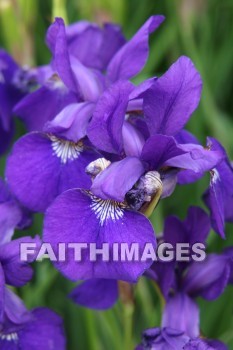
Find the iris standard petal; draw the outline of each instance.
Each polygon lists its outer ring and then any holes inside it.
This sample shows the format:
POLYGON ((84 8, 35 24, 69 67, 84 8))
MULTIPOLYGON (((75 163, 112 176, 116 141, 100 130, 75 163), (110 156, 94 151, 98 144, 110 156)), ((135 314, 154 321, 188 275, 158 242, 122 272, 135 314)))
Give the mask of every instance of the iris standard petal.
POLYGON ((139 73, 146 63, 149 52, 149 47, 148 42, 150 34, 157 29, 164 20, 164 16, 157 15, 159 16, 151 16, 138 31, 133 37, 133 38, 126 43, 116 54, 112 59, 109 64, 107 70, 107 75, 110 81, 114 82, 118 80, 129 79, 139 73))
POLYGON ((163 76, 157 79, 152 86, 144 95, 144 111, 145 115, 151 135, 156 134, 174 135, 181 130, 189 119, 191 115, 198 106, 200 99, 202 87, 202 83, 200 75, 190 59, 184 56, 176 61, 163 76))
POLYGON ((122 128, 125 118, 128 102, 128 98, 130 93, 133 89, 133 85, 129 82, 125 81, 120 81, 113 85, 107 90, 103 94, 98 101, 94 112, 93 117, 89 125, 88 132, 88 136, 91 142, 98 148, 103 151, 119 154, 118 153, 122 152, 123 148, 122 128))
POLYGON ((189 337, 194 338, 199 336, 199 310, 197 304, 190 298, 185 294, 179 293, 178 295, 172 296, 168 299, 164 310, 162 322, 162 326, 177 329, 186 333, 189 337))

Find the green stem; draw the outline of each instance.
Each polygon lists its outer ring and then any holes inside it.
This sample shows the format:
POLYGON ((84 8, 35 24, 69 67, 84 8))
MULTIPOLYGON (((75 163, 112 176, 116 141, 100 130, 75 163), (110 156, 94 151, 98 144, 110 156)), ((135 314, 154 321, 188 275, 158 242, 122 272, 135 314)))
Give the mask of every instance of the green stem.
POLYGON ((124 344, 123 349, 128 350, 133 350, 132 337, 133 319, 134 307, 133 303, 126 303, 128 304, 124 304, 124 344))

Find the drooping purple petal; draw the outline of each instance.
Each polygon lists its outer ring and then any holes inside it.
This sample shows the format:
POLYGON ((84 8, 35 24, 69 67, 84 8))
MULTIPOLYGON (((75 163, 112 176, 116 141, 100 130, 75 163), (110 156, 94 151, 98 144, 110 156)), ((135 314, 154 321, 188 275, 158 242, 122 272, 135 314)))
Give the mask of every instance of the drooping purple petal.
POLYGON ((145 168, 142 162, 138 158, 134 157, 127 157, 122 160, 117 162, 112 163, 110 166, 103 171, 95 178, 91 187, 91 191, 97 196, 103 199, 112 199, 119 202, 123 202, 126 194, 133 186, 137 181, 141 175, 145 172, 145 168))
POLYGON ((69 296, 76 303, 84 307, 99 310, 104 310, 110 308, 114 305, 117 300, 118 296, 118 286, 116 280, 106 279, 92 279, 84 282, 73 289, 69 296))
POLYGON ((133 88, 133 86, 130 82, 122 81, 113 85, 107 90, 102 95, 97 103, 96 108, 94 112, 93 117, 89 125, 88 132, 88 136, 92 143, 101 150, 111 153, 115 153, 117 154, 121 152, 123 148, 122 128, 125 118, 129 95, 133 88))
POLYGON ((152 259, 149 258, 145 261, 134 259, 131 261, 113 260, 113 243, 125 243, 130 250, 132 243, 136 243, 139 251, 139 257, 142 256, 142 252, 146 243, 155 246, 155 239, 153 229, 149 221, 141 214, 130 210, 126 208, 119 203, 109 200, 105 201, 86 192, 79 190, 69 190, 60 195, 47 210, 44 225, 43 236, 43 240, 50 243, 56 252, 58 242, 71 243, 87 243, 88 245, 81 256, 81 261, 75 261, 73 251, 69 250, 67 259, 65 263, 59 262, 54 262, 55 267, 60 271, 68 278, 75 281, 79 279, 108 278, 134 282, 152 264, 152 259), (90 248, 89 243, 94 243, 98 247, 102 247, 102 243, 108 243, 109 253, 109 261, 105 261, 100 257, 95 261, 91 261, 90 256, 90 248))
POLYGON ((215 150, 207 149, 199 145, 188 144, 182 145, 180 143, 179 148, 185 153, 168 160, 165 165, 177 167, 181 169, 187 169, 192 171, 198 174, 198 178, 202 177, 204 173, 211 170, 222 161, 223 157, 223 152, 220 150, 215 150))
POLYGON ((89 189, 91 184, 90 178, 85 172, 86 166, 97 157, 94 151, 86 149, 84 145, 75 144, 65 140, 60 140, 41 133, 30 133, 18 140, 15 145, 11 154, 8 159, 6 170, 6 177, 10 188, 15 196, 24 206, 32 211, 44 211, 58 194, 70 188, 80 187, 85 189, 89 189))
POLYGON ((220 296, 223 292, 228 282, 230 275, 230 267, 228 258, 224 255, 209 254, 205 261, 199 262, 193 262, 189 268, 183 280, 183 290, 187 293, 194 297, 200 296, 208 300, 213 300, 220 296))
POLYGON ((151 135, 157 134, 174 135, 181 130, 189 119, 191 115, 198 106, 200 99, 202 87, 202 83, 200 75, 190 59, 184 56, 177 60, 163 76, 155 81, 151 89, 148 90, 144 95, 144 110, 148 125, 151 135))
POLYGON ((150 34, 157 29, 164 20, 163 16, 157 15, 159 16, 151 16, 133 37, 133 38, 124 45, 116 54, 112 59, 109 64, 107 70, 107 75, 109 79, 113 82, 120 80, 129 79, 139 73, 144 66, 147 60, 149 49, 148 42, 150 34))
POLYGON ((172 296, 168 299, 164 310, 162 322, 162 326, 177 329, 185 333, 192 338, 199 336, 199 311, 198 307, 194 301, 185 294, 179 293, 178 295, 172 296))

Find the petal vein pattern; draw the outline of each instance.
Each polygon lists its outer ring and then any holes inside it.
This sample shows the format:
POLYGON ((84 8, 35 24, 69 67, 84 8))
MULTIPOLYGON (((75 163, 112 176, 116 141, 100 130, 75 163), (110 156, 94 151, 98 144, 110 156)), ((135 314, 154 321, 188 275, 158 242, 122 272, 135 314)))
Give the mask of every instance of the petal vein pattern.
POLYGON ((78 158, 83 149, 82 142, 76 143, 67 140, 63 140, 56 137, 57 136, 51 135, 50 138, 52 142, 52 148, 54 152, 54 156, 55 155, 62 160, 60 161, 64 164, 66 164, 68 160, 72 161, 78 158))
POLYGON ((116 221, 123 217, 124 213, 124 209, 127 206, 123 203, 117 202, 113 200, 104 200, 95 196, 89 192, 90 193, 88 193, 91 198, 92 202, 90 206, 90 207, 95 214, 97 218, 100 222, 100 225, 103 226, 105 222, 109 219, 116 221))

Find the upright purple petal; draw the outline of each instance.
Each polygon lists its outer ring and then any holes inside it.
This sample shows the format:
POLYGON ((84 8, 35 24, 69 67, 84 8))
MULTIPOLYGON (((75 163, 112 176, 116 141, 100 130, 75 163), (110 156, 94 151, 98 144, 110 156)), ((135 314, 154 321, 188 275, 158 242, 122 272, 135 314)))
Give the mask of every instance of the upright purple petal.
POLYGON ((164 20, 163 16, 157 15, 159 16, 151 16, 133 37, 130 41, 125 44, 116 54, 112 59, 109 64, 107 70, 107 75, 109 79, 113 82, 118 80, 129 79, 131 78, 141 71, 147 60, 149 49, 148 42, 150 34, 157 29, 164 20))
POLYGON ((197 243, 205 243, 205 242, 210 231, 210 221, 208 216, 202 208, 196 207, 190 207, 188 211, 187 218, 183 222, 175 216, 170 216, 166 219, 165 223, 164 232, 164 237, 165 241, 173 244, 174 245, 178 243, 190 243, 190 245, 197 243))
POLYGON ((163 76, 155 81, 151 89, 148 90, 144 95, 144 110, 148 125, 151 135, 156 134, 174 135, 182 129, 199 104, 202 87, 202 83, 200 75, 189 58, 183 56, 177 60, 163 76))
POLYGON ((162 324, 163 327, 168 327, 176 329, 182 331, 192 338, 199 336, 199 311, 198 307, 194 301, 185 294, 180 293, 170 297, 168 300, 164 310, 162 324))
POLYGON ((116 280, 106 279, 92 279, 84 282, 73 289, 69 296, 76 303, 84 307, 99 310, 104 310, 110 308, 114 305, 117 300, 118 296, 118 286, 116 280))
POLYGON ((122 129, 125 118, 128 101, 129 93, 133 90, 133 86, 130 82, 122 81, 113 85, 107 90, 102 95, 97 103, 96 108, 94 112, 93 117, 88 129, 88 136, 91 141, 95 146, 101 150, 111 153, 120 153, 123 149, 122 129))
POLYGON ((53 55, 53 66, 55 70, 59 76, 65 84, 71 91, 76 92, 78 91, 78 86, 71 65, 70 59, 68 51, 66 34, 64 22, 62 18, 56 18, 54 23, 50 26, 47 32, 46 41, 53 55))
POLYGON ((67 27, 68 41, 68 46, 70 54, 76 57, 80 62, 84 64, 88 67, 97 69, 102 70, 106 69, 107 65, 114 55, 122 46, 126 42, 122 34, 119 26, 110 23, 104 24, 103 28, 99 28, 96 24, 88 23, 80 30, 76 25, 77 30, 73 29, 73 36, 70 35, 70 28, 68 28, 73 26, 67 27))

